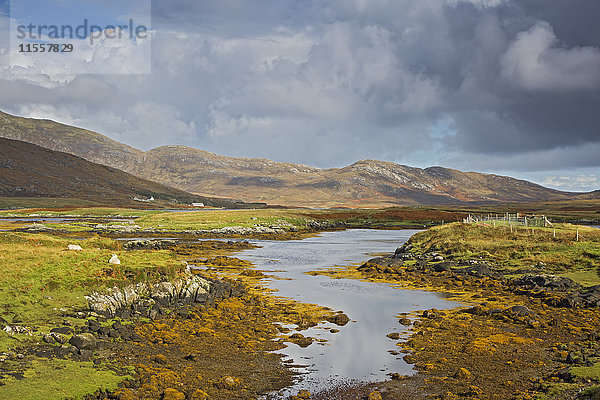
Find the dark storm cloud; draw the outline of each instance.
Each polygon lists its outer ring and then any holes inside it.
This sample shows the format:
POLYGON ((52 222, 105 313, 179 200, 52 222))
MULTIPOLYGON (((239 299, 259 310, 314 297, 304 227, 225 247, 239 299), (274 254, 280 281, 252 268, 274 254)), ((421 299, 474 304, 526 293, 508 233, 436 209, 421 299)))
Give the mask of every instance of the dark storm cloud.
POLYGON ((66 121, 78 121, 137 147, 148 148, 159 144, 181 143, 228 155, 259 156, 326 167, 346 164, 364 158, 378 158, 424 166, 435 164, 480 170, 540 171, 561 168, 600 168, 600 157, 593 156, 600 145, 600 28, 595 20, 600 13, 598 0, 287 0, 243 1, 153 0, 153 75, 145 77, 93 76, 68 78, 36 76, 15 79, 2 74, 0 107, 13 112, 36 116, 42 111, 66 121))

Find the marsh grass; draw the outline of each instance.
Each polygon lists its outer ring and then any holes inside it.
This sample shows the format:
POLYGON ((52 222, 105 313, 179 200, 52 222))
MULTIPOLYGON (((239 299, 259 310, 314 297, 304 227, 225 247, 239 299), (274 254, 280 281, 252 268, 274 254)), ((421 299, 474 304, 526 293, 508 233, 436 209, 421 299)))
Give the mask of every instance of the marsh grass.
POLYGON ((557 224, 552 228, 543 228, 505 227, 488 227, 458 223, 454 223, 429 229, 414 236, 409 242, 419 251, 441 251, 451 259, 457 260, 482 259, 491 260, 508 269, 528 268, 535 265, 541 265, 546 273, 565 275, 583 284, 591 285, 600 283, 599 271, 600 267, 600 229, 568 224, 557 224))

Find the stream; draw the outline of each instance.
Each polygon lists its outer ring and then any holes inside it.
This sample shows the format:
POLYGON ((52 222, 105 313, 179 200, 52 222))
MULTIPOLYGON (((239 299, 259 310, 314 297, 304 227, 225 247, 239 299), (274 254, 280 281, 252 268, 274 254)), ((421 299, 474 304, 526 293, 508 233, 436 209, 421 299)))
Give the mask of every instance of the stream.
POLYGON ((353 229, 344 231, 326 232, 308 239, 288 241, 252 241, 263 247, 242 251, 238 257, 255 263, 257 268, 277 277, 267 279, 267 286, 278 291, 274 295, 294 299, 301 302, 318 304, 336 310, 341 310, 350 317, 351 322, 342 327, 329 323, 322 323, 315 327, 302 331, 303 335, 327 340, 326 344, 315 342, 305 349, 289 342, 286 348, 278 351, 294 364, 301 377, 294 385, 268 398, 283 398, 304 389, 313 393, 329 388, 363 382, 373 382, 389 379, 388 374, 397 372, 406 375, 414 373, 413 367, 402 360, 403 353, 394 355, 389 352, 401 350, 396 341, 385 337, 388 333, 397 332, 404 338, 408 328, 398 323, 396 316, 400 313, 433 308, 444 309, 456 307, 459 303, 445 300, 442 294, 423 291, 407 290, 395 288, 388 284, 307 275, 306 272, 333 266, 359 264, 379 254, 392 252, 418 230, 385 230, 353 229), (338 333, 328 332, 333 328, 339 329, 338 333))

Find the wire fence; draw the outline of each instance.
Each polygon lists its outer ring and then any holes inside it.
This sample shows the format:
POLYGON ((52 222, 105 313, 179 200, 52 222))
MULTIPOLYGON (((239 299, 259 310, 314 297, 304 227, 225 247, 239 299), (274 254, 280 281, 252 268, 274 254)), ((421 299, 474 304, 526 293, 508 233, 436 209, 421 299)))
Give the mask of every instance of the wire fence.
POLYGON ((482 226, 513 226, 536 227, 551 227, 552 223, 543 215, 527 215, 519 213, 511 214, 506 212, 506 214, 470 215, 462 221, 465 223, 476 224, 482 226))

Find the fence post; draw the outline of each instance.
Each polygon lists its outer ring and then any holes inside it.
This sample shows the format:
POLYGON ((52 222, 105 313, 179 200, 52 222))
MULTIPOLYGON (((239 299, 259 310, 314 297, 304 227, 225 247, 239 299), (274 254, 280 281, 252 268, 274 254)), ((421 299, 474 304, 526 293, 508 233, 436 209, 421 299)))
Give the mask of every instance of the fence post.
POLYGON ((579 241, 579 233, 577 228, 576 233, 576 241, 579 241))

